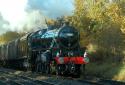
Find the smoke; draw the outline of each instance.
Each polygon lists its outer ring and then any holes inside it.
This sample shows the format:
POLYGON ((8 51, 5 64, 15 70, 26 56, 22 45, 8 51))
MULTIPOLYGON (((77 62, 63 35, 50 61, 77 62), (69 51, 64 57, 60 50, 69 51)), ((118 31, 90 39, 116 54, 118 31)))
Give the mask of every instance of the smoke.
POLYGON ((0 19, 0 34, 5 32, 9 30, 16 31, 27 31, 41 29, 46 27, 45 21, 45 17, 48 18, 54 19, 58 17, 72 15, 72 11, 74 10, 73 3, 74 0, 0 0, 0 14, 1 12, 0 19))
POLYGON ((4 33, 6 31, 10 29, 8 29, 9 23, 9 22, 5 20, 4 19, 1 14, 0 12, 0 34, 4 33))
POLYGON ((25 20, 22 24, 24 25, 22 25, 18 28, 23 28, 22 31, 25 29, 25 31, 34 31, 40 29, 46 28, 47 27, 45 23, 45 16, 43 16, 43 14, 38 10, 34 10, 32 11, 27 13, 27 15, 25 20))
POLYGON ((27 14, 25 10, 25 9, 27 5, 27 1, 29 0, 0 0, 0 10, 1 16, 4 20, 5 21, 9 23, 9 24, 6 25, 6 23, 1 23, 4 28, 2 29, 0 29, 1 33, 3 33, 9 30, 13 31, 21 29, 17 27, 19 26, 17 25, 22 25, 19 23, 22 23, 25 19, 26 14, 27 14))
POLYGON ((42 12, 44 15, 49 17, 50 18, 56 18, 61 16, 65 16, 72 15, 74 9, 74 5, 73 4, 74 0, 30 0, 28 1, 28 5, 27 9, 28 11, 37 10, 42 11, 42 12))

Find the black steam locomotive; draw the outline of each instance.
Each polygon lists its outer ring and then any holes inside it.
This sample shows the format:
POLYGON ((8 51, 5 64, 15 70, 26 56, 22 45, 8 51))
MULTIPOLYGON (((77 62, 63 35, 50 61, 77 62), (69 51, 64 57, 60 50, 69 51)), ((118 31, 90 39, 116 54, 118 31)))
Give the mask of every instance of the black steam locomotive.
POLYGON ((81 71, 80 67, 83 65, 87 64, 89 62, 88 59, 86 52, 86 48, 81 48, 79 44, 79 33, 74 27, 67 25, 66 25, 56 29, 56 28, 51 26, 46 29, 42 29, 35 32, 30 33, 18 39, 12 41, 7 44, 3 45, 0 46, 0 61, 1 65, 6 67, 23 69, 35 71, 50 74, 48 73, 52 73, 54 70, 58 75, 69 74, 75 75, 79 76, 81 71))

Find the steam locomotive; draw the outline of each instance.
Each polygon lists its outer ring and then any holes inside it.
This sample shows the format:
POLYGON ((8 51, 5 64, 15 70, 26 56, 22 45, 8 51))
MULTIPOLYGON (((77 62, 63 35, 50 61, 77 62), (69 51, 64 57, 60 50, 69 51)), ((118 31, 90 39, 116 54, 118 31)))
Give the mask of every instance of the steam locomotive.
POLYGON ((51 26, 46 29, 42 29, 35 32, 30 33, 18 39, 12 41, 7 44, 1 45, 0 48, 0 64, 5 67, 15 68, 35 71, 44 73, 49 74, 55 71, 56 74, 59 75, 69 74, 73 75, 80 76, 81 70, 81 66, 83 66, 89 62, 86 51, 86 48, 81 48, 79 42, 79 37, 80 37, 79 33, 74 27, 67 25, 66 25, 59 28, 58 29, 51 26))

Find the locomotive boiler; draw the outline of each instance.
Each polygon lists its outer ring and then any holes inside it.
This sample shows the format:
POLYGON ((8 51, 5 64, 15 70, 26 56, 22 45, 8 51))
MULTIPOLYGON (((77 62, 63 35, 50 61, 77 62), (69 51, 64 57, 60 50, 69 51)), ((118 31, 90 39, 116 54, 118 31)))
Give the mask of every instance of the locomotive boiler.
POLYGON ((86 48, 81 48, 79 42, 79 38, 80 36, 78 31, 73 27, 66 24, 66 25, 63 26, 59 28, 56 28, 51 26, 46 29, 42 29, 35 32, 30 33, 16 40, 12 41, 7 44, 0 47, 0 61, 5 63, 3 64, 5 65, 17 68, 17 67, 25 69, 30 69, 33 71, 35 71, 49 74, 55 71, 57 75, 71 74, 72 75, 80 76, 81 68, 81 66, 83 66, 89 62, 89 60, 86 53, 86 48))

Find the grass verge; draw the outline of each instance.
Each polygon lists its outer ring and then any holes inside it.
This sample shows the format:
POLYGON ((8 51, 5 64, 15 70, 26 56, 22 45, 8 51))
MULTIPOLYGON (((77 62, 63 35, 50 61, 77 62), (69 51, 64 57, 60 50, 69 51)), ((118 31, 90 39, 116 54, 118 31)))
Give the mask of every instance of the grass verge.
POLYGON ((86 66, 86 76, 90 76, 99 77, 107 79, 111 79, 121 81, 125 81, 125 64, 119 63, 110 63, 112 62, 108 63, 104 62, 106 63, 91 63, 91 62, 87 65, 86 66))

